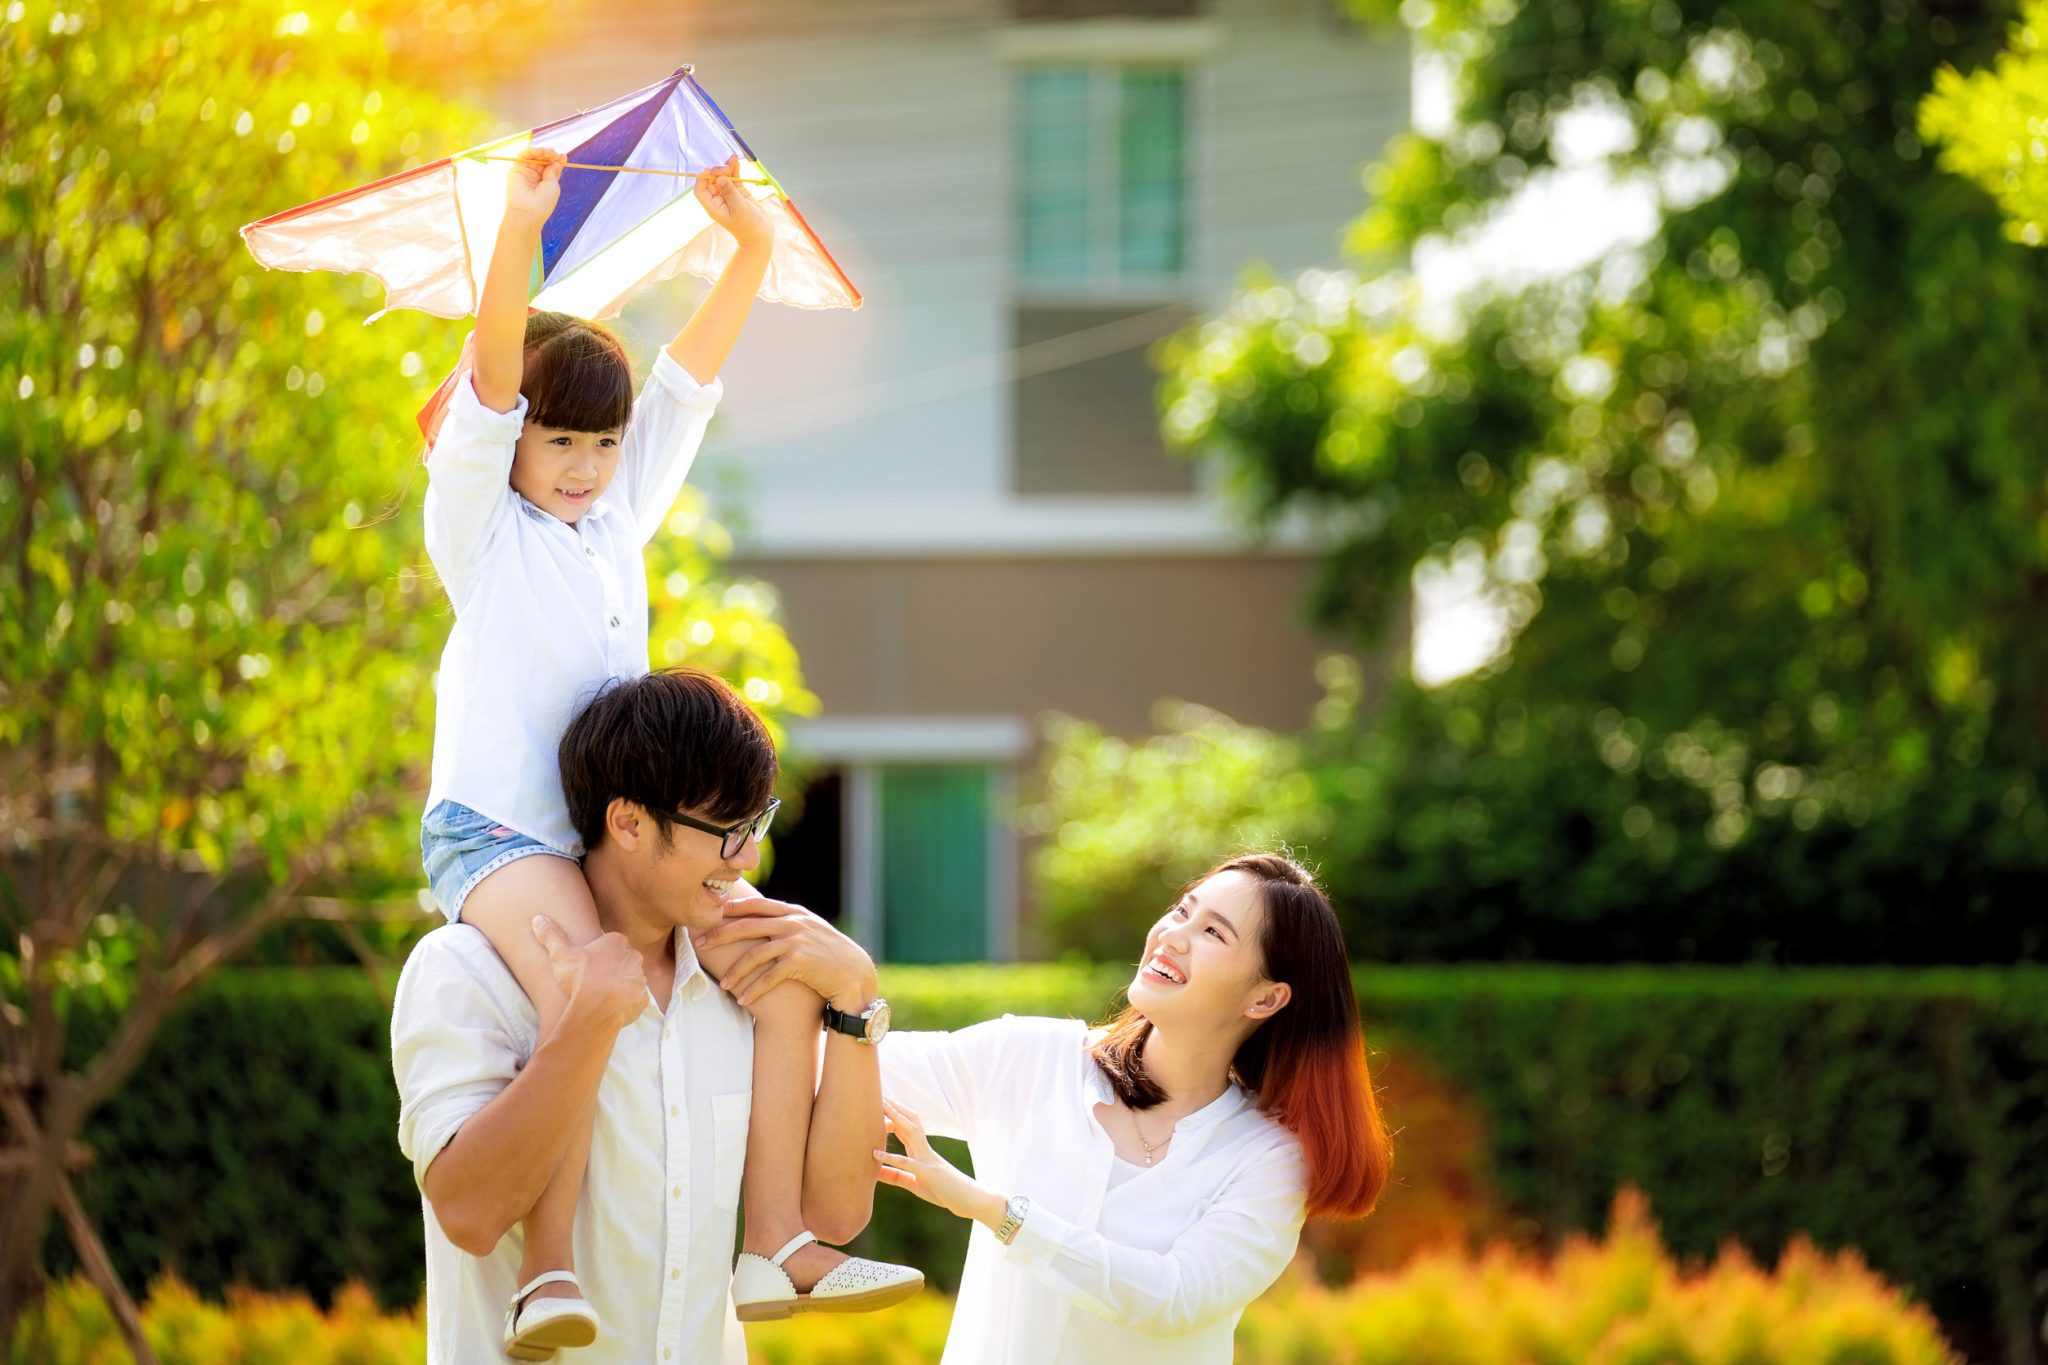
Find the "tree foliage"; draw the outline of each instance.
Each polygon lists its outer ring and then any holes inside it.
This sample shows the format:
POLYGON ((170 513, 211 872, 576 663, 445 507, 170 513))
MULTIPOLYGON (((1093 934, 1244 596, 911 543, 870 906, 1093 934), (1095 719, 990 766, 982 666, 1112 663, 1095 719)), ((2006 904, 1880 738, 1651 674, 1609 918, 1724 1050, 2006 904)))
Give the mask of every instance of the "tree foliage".
POLYGON ((1233 720, 1201 706, 1165 700, 1154 709, 1165 732, 1136 745, 1105 735, 1093 723, 1059 716, 1048 726, 1043 796, 1022 814, 1026 831, 1042 836, 1032 861, 1039 897, 1038 931, 1049 945, 1108 961, 1127 960, 1139 950, 1147 924, 1163 912, 1178 888, 1233 852, 1310 840, 1327 832, 1328 812, 1303 766, 1299 742, 1233 720))
POLYGON ((1349 233, 1350 266, 1251 286, 1171 352, 1164 411, 1168 435, 1214 454, 1255 513, 1307 512, 1328 537, 1315 605, 1373 647, 1397 621, 1418 574, 1465 574, 1504 628, 1503 654, 1471 679, 1433 691, 1397 682, 1384 708, 1323 737, 1317 756, 1338 807, 1326 865, 1387 950, 1411 955, 2005 957, 2048 947, 2020 903, 2048 877, 2048 631, 2048 484, 2042 450, 2048 261, 2012 243, 1980 189, 1937 168, 1921 142, 1918 105, 1944 64, 1981 65, 2006 35, 2006 7, 1792 5, 1671 0, 1446 0, 1400 6, 1427 69, 1446 73, 1449 117, 1394 140, 1370 178, 1373 202, 1349 233), (1584 221, 1579 256, 1534 254, 1546 191, 1606 183, 1614 225, 1584 221), (1938 898, 1900 933, 1871 932, 1930 892, 1938 898))
POLYGON ((2008 233, 2014 240, 2039 247, 2048 236, 2048 160, 2048 44, 2048 2, 2027 0, 2011 31, 2010 46, 1989 65, 1966 74, 1951 65, 1937 72, 1934 91, 1921 105, 1920 134, 1942 146, 1938 164, 1974 182, 1993 195, 2008 219, 2008 233))
MULTIPOLYGON (((416 824, 430 760, 434 667, 452 617, 423 559, 418 508, 424 484, 414 411, 460 347, 460 328, 408 312, 362 327, 382 292, 370 278, 264 273, 241 248, 238 225, 474 142, 488 120, 426 84, 453 51, 496 63, 539 34, 537 6, 511 0, 460 13, 496 26, 468 37, 450 8, 161 0, 122 5, 33 1, 7 7, 0 36, 0 266, 15 291, 0 315, 0 381, 7 393, 0 457, 0 855, 0 1092, 19 1170, 0 1221, 0 1330, 32 1274, 51 1202, 87 1240, 64 1176, 82 1123, 138 1063, 166 1013, 197 980, 313 892, 347 895, 418 885, 416 824), (116 1009, 120 1021, 88 1062, 66 1066, 64 1024, 82 996, 116 1009), (457 29, 435 45, 435 16, 457 29)), ((686 657, 724 671, 773 713, 811 704, 765 589, 723 575, 721 536, 691 498, 650 566, 657 661, 686 657)), ((501 80, 498 64, 464 74, 501 80)))

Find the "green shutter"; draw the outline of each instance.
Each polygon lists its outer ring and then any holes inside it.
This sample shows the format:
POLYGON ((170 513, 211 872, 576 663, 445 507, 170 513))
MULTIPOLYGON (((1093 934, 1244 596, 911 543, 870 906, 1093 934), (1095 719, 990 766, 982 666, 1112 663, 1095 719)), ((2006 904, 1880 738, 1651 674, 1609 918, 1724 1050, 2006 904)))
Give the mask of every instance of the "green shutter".
POLYGON ((1090 70, 1084 67, 1045 66, 1025 68, 1020 74, 1020 135, 1018 176, 1018 265, 1021 276, 1038 280, 1080 279, 1088 274, 1090 249, 1090 70))
POLYGON ((1178 275, 1184 268, 1185 130, 1185 79, 1180 70, 1136 68, 1121 72, 1119 111, 1119 265, 1125 275, 1178 275))
POLYGON ((988 957, 990 773, 986 766, 908 765, 882 768, 880 776, 883 957, 893 963, 974 962, 988 957))

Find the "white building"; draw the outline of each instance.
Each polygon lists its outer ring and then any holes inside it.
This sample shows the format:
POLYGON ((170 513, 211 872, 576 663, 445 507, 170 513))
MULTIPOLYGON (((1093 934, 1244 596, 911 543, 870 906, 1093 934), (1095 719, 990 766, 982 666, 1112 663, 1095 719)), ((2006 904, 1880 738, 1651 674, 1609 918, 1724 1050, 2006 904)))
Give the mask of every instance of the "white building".
POLYGON ((1002 958, 1017 953, 1024 886, 1008 807, 1030 763, 1039 715, 1055 709, 1140 734, 1158 697, 1200 701, 1244 721, 1295 729, 1316 697, 1313 656, 1330 645, 1303 626, 1304 547, 1253 543, 1200 466, 1164 453, 1148 344, 1225 302, 1245 265, 1263 261, 1281 275, 1337 260, 1341 230, 1364 206, 1360 171, 1409 116, 1408 46, 1343 18, 1341 0, 1137 0, 1119 5, 1056 0, 760 0, 732 5, 592 0, 574 38, 548 51, 498 102, 508 120, 525 125, 616 96, 687 62, 866 296, 862 311, 813 313, 763 305, 726 372, 728 397, 695 475, 741 538, 740 568, 773 583, 824 715, 793 736, 794 757, 817 773, 801 822, 778 833, 780 867, 769 888, 839 916, 891 960, 1002 958))

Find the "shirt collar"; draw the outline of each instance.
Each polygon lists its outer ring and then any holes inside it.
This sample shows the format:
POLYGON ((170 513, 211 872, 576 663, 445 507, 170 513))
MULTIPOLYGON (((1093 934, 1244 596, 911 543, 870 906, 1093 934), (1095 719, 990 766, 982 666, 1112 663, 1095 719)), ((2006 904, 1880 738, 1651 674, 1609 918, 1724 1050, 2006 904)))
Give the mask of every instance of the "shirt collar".
POLYGON ((679 927, 674 930, 674 950, 676 962, 675 995, 695 1000, 715 987, 704 970, 695 952, 693 943, 686 929, 679 927))
MULTIPOLYGON (((531 519, 567 526, 569 525, 515 491, 514 495, 518 502, 520 510, 531 519)), ((585 513, 581 521, 599 521, 610 513, 610 506, 604 496, 600 495, 585 513)))

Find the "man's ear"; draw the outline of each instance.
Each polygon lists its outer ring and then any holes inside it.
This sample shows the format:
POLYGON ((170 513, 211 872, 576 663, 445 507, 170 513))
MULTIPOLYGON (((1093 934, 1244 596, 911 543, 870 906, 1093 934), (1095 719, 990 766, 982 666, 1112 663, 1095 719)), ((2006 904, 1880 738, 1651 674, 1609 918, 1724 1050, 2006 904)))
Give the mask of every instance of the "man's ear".
POLYGON ((1245 1017, 1257 1021, 1262 1021, 1277 1013, 1291 1001, 1291 987, 1285 982, 1265 982, 1256 992, 1244 1011, 1245 1017))
POLYGON ((637 803, 624 798, 614 798, 607 804, 605 822, 607 839, 627 849, 635 848, 649 826, 644 808, 637 803))

